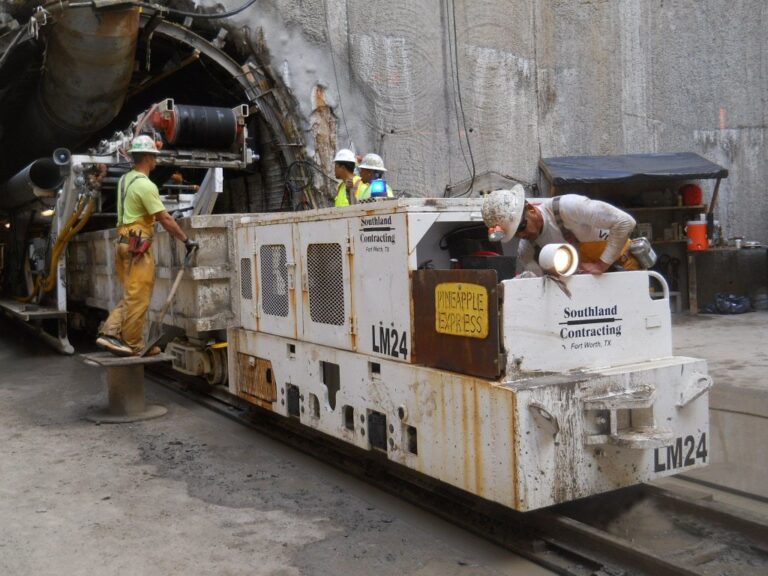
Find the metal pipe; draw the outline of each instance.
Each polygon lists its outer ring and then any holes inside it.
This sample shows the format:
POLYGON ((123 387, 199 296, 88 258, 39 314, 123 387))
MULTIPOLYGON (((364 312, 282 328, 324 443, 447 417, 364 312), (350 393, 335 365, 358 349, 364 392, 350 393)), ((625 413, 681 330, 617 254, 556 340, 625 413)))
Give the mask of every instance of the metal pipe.
POLYGON ((13 209, 36 200, 51 199, 55 197, 56 191, 63 181, 60 166, 51 158, 41 158, 31 163, 8 181, 0 194, 0 208, 7 209, 13 209))
POLYGON ((45 70, 36 95, 27 111, 26 120, 22 125, 29 135, 33 135, 30 154, 48 154, 57 146, 75 144, 106 126, 116 117, 124 102, 134 66, 139 23, 139 12, 136 7, 97 12, 89 6, 80 8, 65 7, 47 34, 45 70))

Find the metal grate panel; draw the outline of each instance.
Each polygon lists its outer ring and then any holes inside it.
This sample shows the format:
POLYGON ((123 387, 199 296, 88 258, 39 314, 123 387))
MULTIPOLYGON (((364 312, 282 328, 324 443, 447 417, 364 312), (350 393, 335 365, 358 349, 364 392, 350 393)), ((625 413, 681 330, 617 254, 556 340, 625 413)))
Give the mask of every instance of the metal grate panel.
POLYGON ((287 317, 289 312, 289 294, 286 247, 280 244, 260 246, 260 268, 262 309, 265 314, 282 317, 287 317))
POLYGON ((341 326, 345 324, 343 265, 341 244, 336 243, 310 244, 307 250, 307 257, 309 304, 311 320, 318 323, 328 324, 341 326))
POLYGON ((240 265, 241 294, 243 299, 251 300, 253 292, 252 284, 252 277, 251 258, 241 258, 240 265))

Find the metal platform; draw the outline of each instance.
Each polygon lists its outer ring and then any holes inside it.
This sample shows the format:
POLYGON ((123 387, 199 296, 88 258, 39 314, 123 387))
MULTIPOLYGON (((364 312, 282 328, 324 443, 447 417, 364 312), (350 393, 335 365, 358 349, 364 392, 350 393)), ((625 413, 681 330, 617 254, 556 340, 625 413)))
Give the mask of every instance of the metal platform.
POLYGON ((98 423, 127 423, 156 418, 162 416, 168 412, 164 406, 146 404, 145 393, 144 366, 150 364, 171 361, 173 357, 169 354, 160 354, 149 357, 121 357, 115 356, 108 351, 82 355, 83 361, 88 365, 106 368, 106 378, 109 398, 107 407, 96 411, 86 416, 88 420, 98 423))
POLYGON ((15 320, 19 321, 19 324, 32 332, 55 349, 65 354, 74 354, 74 349, 67 338, 67 311, 51 306, 42 306, 37 304, 20 302, 13 299, 0 299, 0 311, 15 320), (47 322, 48 326, 43 325, 42 320, 55 320, 55 329, 52 322, 47 322))
POLYGON ((35 304, 21 302, 9 299, 0 299, 0 307, 18 319, 27 322, 34 319, 53 319, 66 318, 67 312, 61 311, 54 307, 42 306, 35 304))
POLYGON ((109 352, 95 352, 97 353, 84 354, 80 355, 86 364, 107 367, 132 366, 149 364, 161 362, 172 361, 173 355, 162 353, 154 356, 140 357, 136 356, 124 357, 116 356, 109 352))

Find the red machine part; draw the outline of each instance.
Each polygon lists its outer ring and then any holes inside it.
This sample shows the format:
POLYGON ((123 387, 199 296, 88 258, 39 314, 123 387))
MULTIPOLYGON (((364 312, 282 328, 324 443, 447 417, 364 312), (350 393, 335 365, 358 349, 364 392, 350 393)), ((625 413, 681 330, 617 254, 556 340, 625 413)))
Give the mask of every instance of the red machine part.
POLYGON ((232 109, 224 108, 182 105, 175 105, 169 109, 164 109, 159 105, 155 105, 150 109, 148 123, 157 131, 161 133, 168 144, 175 146, 200 147, 218 149, 228 149, 242 140, 243 126, 232 109))

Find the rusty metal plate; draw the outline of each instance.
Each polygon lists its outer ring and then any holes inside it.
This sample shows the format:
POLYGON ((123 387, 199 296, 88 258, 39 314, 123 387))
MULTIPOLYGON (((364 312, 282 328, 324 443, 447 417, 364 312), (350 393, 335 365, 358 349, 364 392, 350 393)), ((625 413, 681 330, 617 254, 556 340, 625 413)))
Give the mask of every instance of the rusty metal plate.
POLYGON ((238 395, 263 407, 269 408, 276 399, 276 382, 271 361, 238 352, 237 356, 239 376, 237 390, 238 395))
POLYGON ((414 334, 413 339, 413 361, 418 364, 496 380, 503 369, 500 354, 498 289, 496 270, 479 270, 421 270, 413 273, 414 334))

